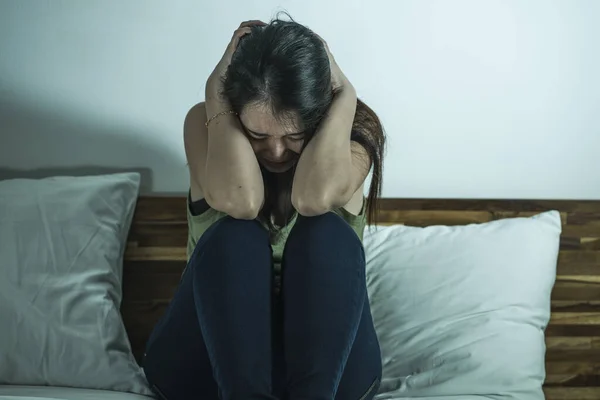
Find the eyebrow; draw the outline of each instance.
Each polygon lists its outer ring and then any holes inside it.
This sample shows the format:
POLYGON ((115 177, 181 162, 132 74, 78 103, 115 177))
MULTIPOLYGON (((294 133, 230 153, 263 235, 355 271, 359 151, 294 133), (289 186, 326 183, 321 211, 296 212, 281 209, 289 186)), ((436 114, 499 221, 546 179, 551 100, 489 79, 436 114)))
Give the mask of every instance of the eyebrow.
MULTIPOLYGON (((269 134, 257 132, 250 129, 246 127, 242 124, 246 130, 255 136, 260 137, 266 137, 270 136, 269 134)), ((283 136, 295 136, 305 134, 305 131, 300 131, 302 132, 289 133, 283 136)))

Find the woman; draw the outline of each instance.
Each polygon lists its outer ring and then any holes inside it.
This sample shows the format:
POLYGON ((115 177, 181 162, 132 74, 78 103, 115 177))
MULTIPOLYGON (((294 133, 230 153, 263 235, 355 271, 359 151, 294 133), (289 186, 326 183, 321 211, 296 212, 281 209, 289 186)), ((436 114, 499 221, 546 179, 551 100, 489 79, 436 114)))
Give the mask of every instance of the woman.
POLYGON ((361 242, 368 214, 372 218, 380 189, 384 135, 377 115, 357 99, 355 91, 320 38, 301 24, 277 19, 268 24, 257 21, 243 22, 236 31, 223 57, 206 83, 206 101, 191 108, 184 123, 184 138, 191 179, 188 209, 188 263, 174 298, 149 338, 143 366, 149 381, 159 397, 170 400, 189 399, 370 399, 377 393, 381 371, 381 359, 366 292, 364 251, 361 242), (373 177, 368 198, 364 203, 363 184, 372 167, 373 177))

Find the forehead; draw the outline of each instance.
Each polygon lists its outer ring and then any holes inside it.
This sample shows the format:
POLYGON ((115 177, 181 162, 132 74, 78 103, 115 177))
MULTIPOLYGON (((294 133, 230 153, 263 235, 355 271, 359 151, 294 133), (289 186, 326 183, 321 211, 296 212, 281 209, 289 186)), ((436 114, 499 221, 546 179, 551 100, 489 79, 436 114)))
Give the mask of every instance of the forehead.
POLYGON ((243 125, 249 130, 260 133, 276 136, 282 136, 287 134, 296 133, 301 131, 299 124, 298 117, 291 113, 284 118, 277 119, 268 108, 259 106, 260 107, 247 107, 240 113, 240 119, 243 125))

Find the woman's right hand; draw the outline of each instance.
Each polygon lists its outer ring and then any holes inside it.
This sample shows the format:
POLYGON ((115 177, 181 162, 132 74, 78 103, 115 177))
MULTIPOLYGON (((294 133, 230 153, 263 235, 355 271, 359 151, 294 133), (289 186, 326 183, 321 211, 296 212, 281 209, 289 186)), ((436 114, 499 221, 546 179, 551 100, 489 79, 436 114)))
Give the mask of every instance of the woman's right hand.
POLYGON ((245 35, 251 33, 251 26, 265 26, 267 24, 259 20, 249 20, 241 23, 238 29, 235 30, 233 36, 224 53, 221 59, 209 77, 206 86, 207 91, 210 90, 217 90, 220 86, 222 77, 224 76, 231 61, 233 55, 236 50, 241 38, 245 35))

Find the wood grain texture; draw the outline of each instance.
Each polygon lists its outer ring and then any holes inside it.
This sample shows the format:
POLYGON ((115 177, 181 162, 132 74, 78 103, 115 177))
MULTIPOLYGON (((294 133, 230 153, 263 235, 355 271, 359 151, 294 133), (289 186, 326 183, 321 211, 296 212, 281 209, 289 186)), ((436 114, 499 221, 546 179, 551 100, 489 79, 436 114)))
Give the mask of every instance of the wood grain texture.
MULTIPOLYGON (((384 225, 399 224, 414 226, 447 225, 461 225, 486 222, 510 217, 528 217, 547 210, 559 210, 563 226, 557 268, 557 279, 552 292, 551 321, 545 332, 547 349, 545 395, 548 400, 600 400, 600 201, 539 200, 381 199, 381 211, 376 223, 384 225)), ((143 353, 146 341, 154 325, 164 312, 178 285, 186 260, 187 223, 185 209, 186 197, 140 197, 137 205, 125 255, 122 313, 134 354, 139 359, 143 353)))

